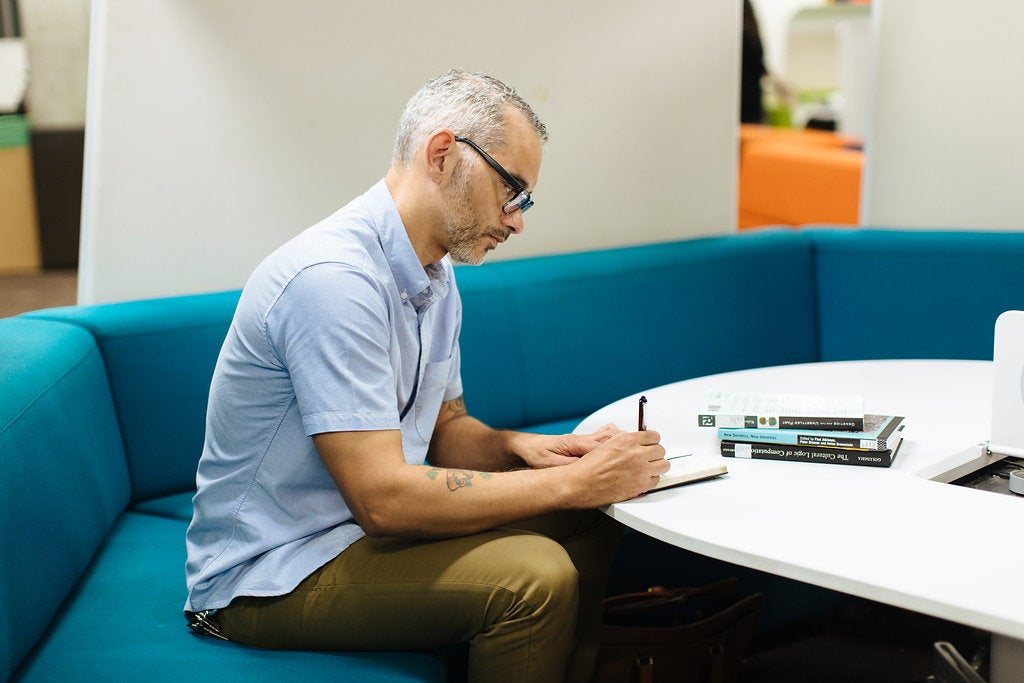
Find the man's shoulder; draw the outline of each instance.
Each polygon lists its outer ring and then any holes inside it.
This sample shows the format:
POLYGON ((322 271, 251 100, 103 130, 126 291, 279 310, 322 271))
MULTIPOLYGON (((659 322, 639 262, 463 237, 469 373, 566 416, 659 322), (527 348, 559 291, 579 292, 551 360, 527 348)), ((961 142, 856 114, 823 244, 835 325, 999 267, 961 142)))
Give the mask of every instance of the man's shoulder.
POLYGON ((367 216, 348 210, 348 205, 295 236, 270 254, 260 266, 290 272, 292 277, 310 267, 326 264, 334 264, 368 272, 375 272, 386 267, 386 259, 377 233, 372 222, 367 216))

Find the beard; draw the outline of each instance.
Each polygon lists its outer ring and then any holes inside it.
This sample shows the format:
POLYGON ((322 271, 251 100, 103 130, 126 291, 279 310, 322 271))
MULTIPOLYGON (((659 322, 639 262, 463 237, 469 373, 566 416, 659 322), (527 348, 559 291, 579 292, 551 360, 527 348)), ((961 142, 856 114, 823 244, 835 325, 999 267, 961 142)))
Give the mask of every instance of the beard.
POLYGON ((453 180, 444 209, 444 216, 448 246, 448 252, 453 262, 469 265, 478 265, 483 262, 487 249, 481 249, 479 244, 485 233, 480 230, 478 221, 472 207, 473 203, 470 196, 470 176, 465 167, 453 180))

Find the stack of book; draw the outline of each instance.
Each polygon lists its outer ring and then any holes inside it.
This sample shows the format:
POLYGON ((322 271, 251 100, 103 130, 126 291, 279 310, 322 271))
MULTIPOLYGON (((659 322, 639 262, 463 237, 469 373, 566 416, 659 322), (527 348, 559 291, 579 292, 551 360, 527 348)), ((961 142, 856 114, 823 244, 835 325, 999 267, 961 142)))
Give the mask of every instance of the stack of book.
POLYGON ((888 467, 895 459, 903 438, 904 420, 902 416, 864 414, 863 397, 858 395, 830 396, 720 392, 712 391, 708 395, 704 409, 698 415, 698 426, 717 428, 723 456, 732 457, 888 467))

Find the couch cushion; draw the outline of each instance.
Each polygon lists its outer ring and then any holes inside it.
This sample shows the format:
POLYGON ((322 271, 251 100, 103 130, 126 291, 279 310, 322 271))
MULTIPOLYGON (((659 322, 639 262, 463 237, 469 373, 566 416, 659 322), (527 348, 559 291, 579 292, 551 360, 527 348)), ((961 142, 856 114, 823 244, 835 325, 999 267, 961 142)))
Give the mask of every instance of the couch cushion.
POLYGON ((129 508, 134 511, 187 521, 191 520, 193 513, 192 499, 195 494, 194 490, 161 496, 134 503, 129 508))
POLYGON ((992 359, 994 322, 1001 311, 1024 308, 1024 232, 1006 232, 894 230, 818 230, 805 231, 814 241, 821 341, 821 360, 912 358, 992 359))
POLYGON ((107 367, 128 458, 133 501, 194 489, 196 468, 203 444, 207 399, 214 366, 238 300, 238 291, 101 305, 48 309, 25 315, 29 317, 73 322, 86 328, 95 336, 107 367))
POLYGON ((456 269, 464 310, 461 344, 463 381, 468 411, 493 426, 514 428, 586 415, 620 397, 673 381, 729 370, 818 360, 810 239, 791 230, 765 230, 734 235, 600 251, 512 260, 456 269))
POLYGON ((95 560, 38 646, 15 677, 20 681, 103 680, 177 681, 194 680, 253 682, 258 680, 347 681, 445 681, 445 670, 437 658, 423 653, 326 653, 261 650, 194 635, 187 630, 182 613, 185 596, 184 575, 186 522, 130 512, 119 519, 95 560))
POLYGON ((582 421, 585 416, 579 416, 569 419, 532 425, 528 425, 520 427, 521 431, 543 434, 556 435, 572 433, 576 426, 582 421))
POLYGON ((129 489, 125 458, 102 360, 92 337, 77 326, 9 317, 0 321, 0 531, 0 680, 4 680, 38 638, 93 555, 99 543, 128 501, 129 489))

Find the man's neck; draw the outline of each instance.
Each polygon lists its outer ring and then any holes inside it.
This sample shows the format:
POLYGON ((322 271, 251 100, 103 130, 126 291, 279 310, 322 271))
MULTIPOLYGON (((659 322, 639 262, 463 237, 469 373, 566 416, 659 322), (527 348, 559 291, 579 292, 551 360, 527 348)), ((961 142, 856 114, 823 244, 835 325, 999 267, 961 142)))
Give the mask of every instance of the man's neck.
POLYGON ((412 246, 420 263, 424 266, 441 260, 446 254, 445 250, 438 246, 434 236, 439 218, 417 185, 418 179, 406 170, 393 166, 385 176, 385 182, 396 206, 412 246))

